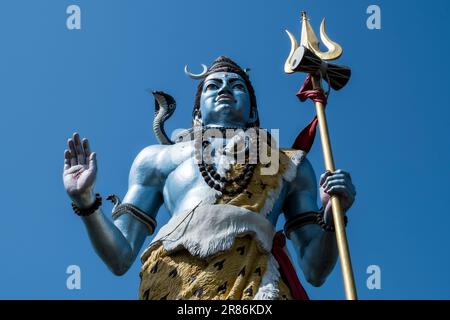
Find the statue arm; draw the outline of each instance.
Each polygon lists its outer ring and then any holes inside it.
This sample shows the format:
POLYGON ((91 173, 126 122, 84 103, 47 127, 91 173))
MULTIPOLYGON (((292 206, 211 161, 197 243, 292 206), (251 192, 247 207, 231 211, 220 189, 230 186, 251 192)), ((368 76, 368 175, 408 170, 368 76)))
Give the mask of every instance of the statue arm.
MULTIPOLYGON (((318 224, 307 224, 299 228, 294 228, 290 231, 289 235, 295 249, 298 258, 299 264, 308 282, 315 286, 320 286, 325 282, 326 278, 333 269, 337 261, 338 253, 335 235, 333 232, 325 232, 318 224)), ((317 182, 315 177, 315 173, 309 161, 305 157, 298 167, 298 171, 296 179, 290 184, 288 193, 283 208, 286 220, 288 221, 302 215, 312 212, 318 212, 317 199, 317 182)))
MULTIPOLYGON (((90 238, 95 250, 112 272, 117 275, 122 275, 127 271, 135 260, 146 238, 153 230, 149 230, 147 226, 133 216, 130 212, 126 212, 113 221, 112 221, 104 215, 100 208, 94 214, 83 218, 84 223, 86 227, 90 238)), ((129 187, 123 202, 130 204, 138 208, 149 216, 155 219, 159 208, 163 202, 162 193, 163 180, 158 167, 156 158, 162 155, 161 146, 156 145, 145 148, 136 158, 130 171, 129 180, 129 187)))

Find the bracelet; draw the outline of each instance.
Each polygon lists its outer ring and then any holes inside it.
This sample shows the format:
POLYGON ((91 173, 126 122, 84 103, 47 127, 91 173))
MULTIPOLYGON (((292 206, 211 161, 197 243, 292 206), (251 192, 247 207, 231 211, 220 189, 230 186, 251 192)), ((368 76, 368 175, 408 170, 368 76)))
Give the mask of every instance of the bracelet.
POLYGON ((72 204, 72 208, 75 213, 79 216, 86 217, 92 214, 96 211, 98 210, 102 203, 102 198, 99 193, 96 193, 94 202, 90 207, 83 209, 79 208, 73 201, 72 204))
MULTIPOLYGON (((324 208, 322 207, 316 215, 316 222, 324 231, 329 232, 335 232, 335 228, 334 225, 328 225, 324 220, 324 208)), ((345 215, 343 218, 345 227, 347 226, 348 220, 347 216, 345 215)))
MULTIPOLYGON (((309 212, 303 213, 286 221, 284 228, 284 232, 287 238, 290 239, 290 235, 291 231, 295 229, 299 229, 305 225, 310 224, 318 224, 324 231, 331 232, 335 232, 335 227, 327 224, 324 220, 324 208, 322 208, 317 212, 309 212)), ((344 223, 347 227, 348 220, 347 216, 344 216, 344 223)))
POLYGON ((299 229, 305 225, 310 224, 316 224, 317 222, 317 212, 307 212, 292 218, 286 221, 284 228, 284 232, 287 238, 290 239, 290 234, 293 229, 299 229))
POLYGON ((157 223, 155 219, 151 217, 145 212, 136 206, 129 203, 122 203, 116 207, 113 211, 112 216, 113 220, 118 219, 121 215, 125 214, 129 214, 139 221, 145 225, 150 235, 153 234, 154 230, 156 229, 157 223))

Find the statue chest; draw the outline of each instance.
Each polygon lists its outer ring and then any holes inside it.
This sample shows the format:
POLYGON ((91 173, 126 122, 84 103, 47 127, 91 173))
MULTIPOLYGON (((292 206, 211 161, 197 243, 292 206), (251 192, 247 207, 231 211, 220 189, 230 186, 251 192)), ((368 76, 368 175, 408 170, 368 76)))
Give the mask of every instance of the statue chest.
POLYGON ((168 175, 164 185, 163 191, 164 201, 166 207, 171 215, 175 215, 191 209, 197 205, 202 200, 204 204, 215 202, 217 192, 209 187, 205 182, 192 155, 177 165, 177 167, 168 175))
MULTIPOLYGON (((250 184, 246 188, 244 192, 230 197, 225 195, 221 196, 217 191, 209 186, 203 178, 195 159, 192 145, 185 145, 184 152, 178 152, 174 149, 175 155, 171 158, 178 160, 172 163, 173 167, 167 177, 164 184, 163 193, 165 205, 169 212, 173 216, 191 210, 199 204, 228 204, 244 208, 261 214, 275 224, 281 211, 283 201, 286 195, 286 180, 292 180, 296 172, 296 165, 292 164, 290 157, 284 152, 280 152, 279 165, 279 170, 274 174, 270 175, 266 175, 262 173, 263 164, 258 164, 250 184), (179 156, 183 153, 183 157, 179 156)), ((227 172, 227 174, 232 174, 235 168, 228 165, 219 157, 214 157, 214 164, 218 171, 227 172)))
MULTIPOLYGON (((201 202, 204 204, 222 203, 223 201, 216 199, 217 192, 206 184, 193 157, 183 162, 167 177, 163 191, 164 201, 166 207, 171 215, 174 216, 191 210, 201 202)), ((257 195, 256 193, 248 199, 246 198, 252 193, 246 192, 244 198, 236 199, 229 202, 230 204, 255 210, 255 213, 260 212, 275 226, 280 214, 283 201, 285 194, 284 185, 281 181, 272 186, 272 190, 268 193, 266 199, 261 198, 256 202, 252 201, 257 195), (272 205, 268 206, 266 201, 270 201, 272 205)), ((264 190, 259 190, 264 184, 258 186, 258 196, 264 193, 264 190)))

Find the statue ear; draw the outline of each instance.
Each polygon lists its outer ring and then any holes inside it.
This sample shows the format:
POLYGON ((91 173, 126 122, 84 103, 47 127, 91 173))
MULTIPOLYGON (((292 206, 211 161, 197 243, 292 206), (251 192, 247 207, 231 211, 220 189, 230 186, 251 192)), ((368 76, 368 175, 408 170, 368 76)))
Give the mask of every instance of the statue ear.
POLYGON ((251 108, 250 115, 248 122, 249 124, 253 124, 257 122, 258 118, 259 118, 257 109, 255 108, 251 108))

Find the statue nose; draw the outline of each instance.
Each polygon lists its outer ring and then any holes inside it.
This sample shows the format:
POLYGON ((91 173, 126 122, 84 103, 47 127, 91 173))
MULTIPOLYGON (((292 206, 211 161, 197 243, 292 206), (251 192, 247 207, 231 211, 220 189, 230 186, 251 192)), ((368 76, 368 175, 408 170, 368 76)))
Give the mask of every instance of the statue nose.
POLYGON ((228 85, 225 85, 221 87, 218 93, 219 95, 226 94, 232 95, 231 89, 230 89, 228 85))

